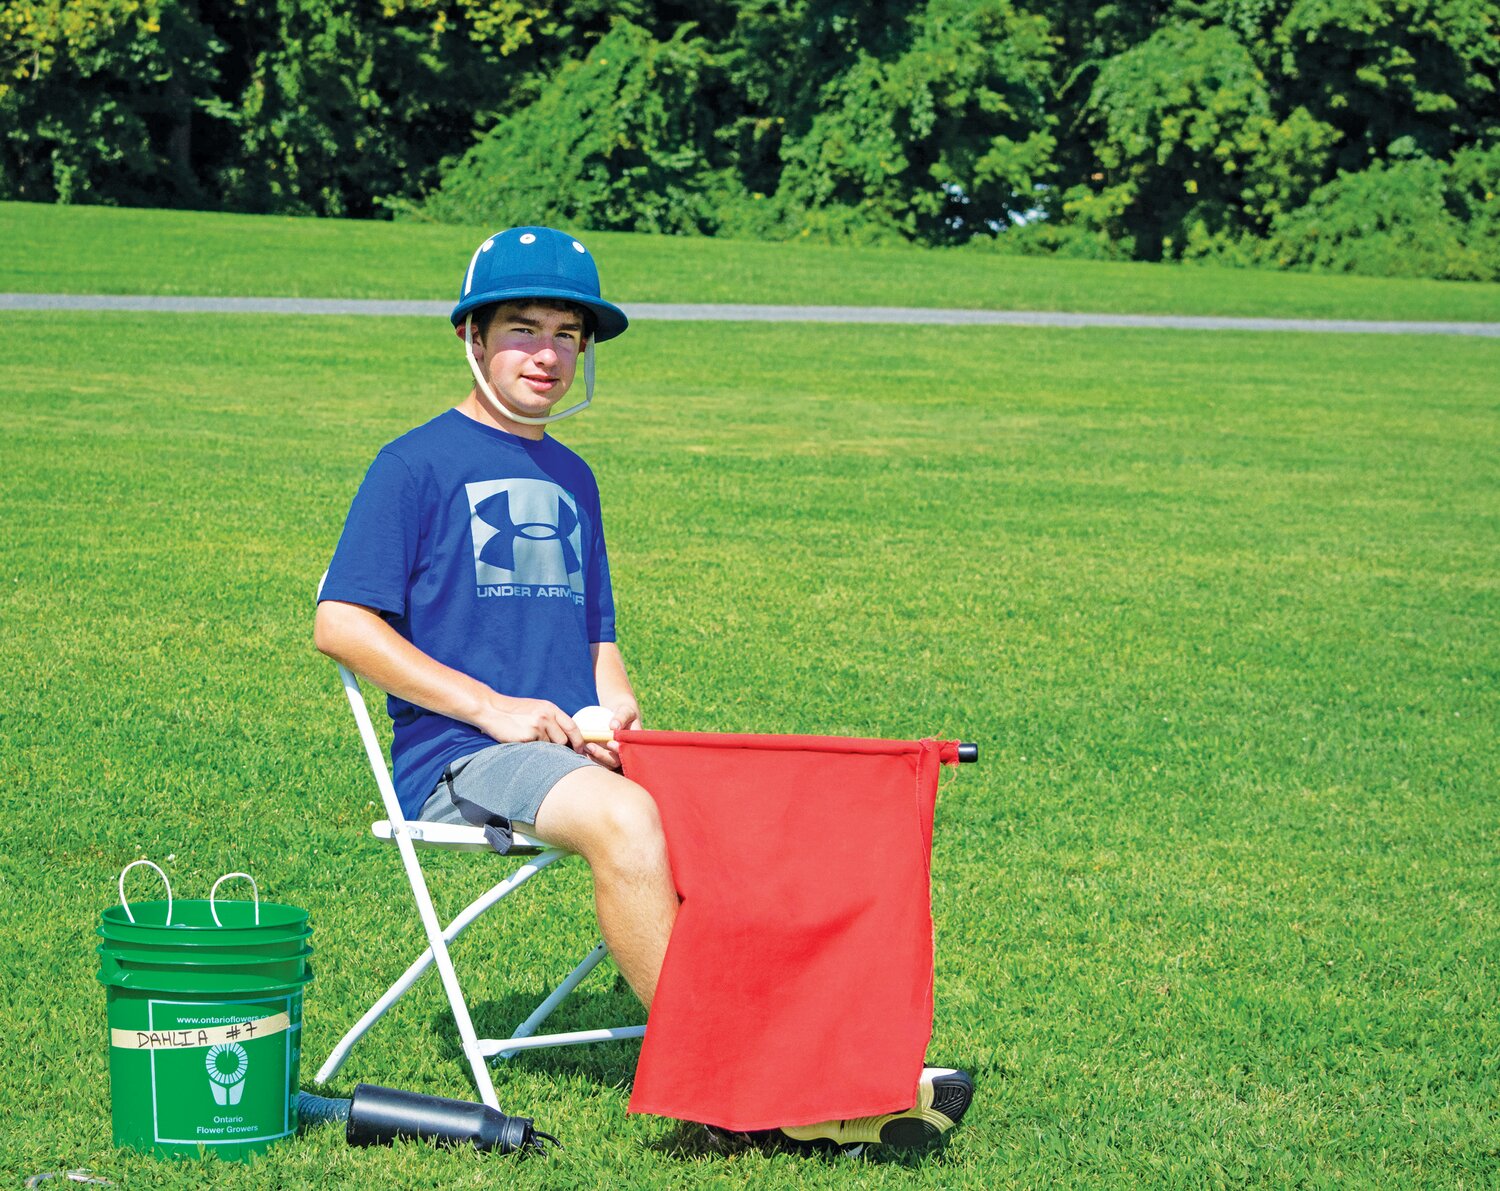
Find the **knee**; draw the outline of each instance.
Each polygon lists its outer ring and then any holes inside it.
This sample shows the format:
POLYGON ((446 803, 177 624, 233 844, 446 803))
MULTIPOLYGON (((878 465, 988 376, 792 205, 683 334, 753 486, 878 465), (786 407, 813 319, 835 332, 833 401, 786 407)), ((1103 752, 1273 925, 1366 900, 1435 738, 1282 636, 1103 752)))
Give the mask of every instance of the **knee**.
POLYGON ((624 780, 602 811, 593 848, 586 858, 596 870, 602 869, 615 876, 635 878, 669 876, 666 845, 659 813, 649 793, 635 783, 624 780))

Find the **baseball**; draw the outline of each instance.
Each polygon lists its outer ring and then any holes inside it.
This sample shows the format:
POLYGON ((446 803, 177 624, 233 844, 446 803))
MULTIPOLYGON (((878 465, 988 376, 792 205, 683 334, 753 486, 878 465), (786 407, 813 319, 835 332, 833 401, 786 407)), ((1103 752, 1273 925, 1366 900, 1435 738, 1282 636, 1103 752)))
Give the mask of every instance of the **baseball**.
POLYGON ((611 724, 614 715, 609 709, 598 705, 591 705, 574 712, 572 718, 585 737, 607 739, 612 733, 611 724))

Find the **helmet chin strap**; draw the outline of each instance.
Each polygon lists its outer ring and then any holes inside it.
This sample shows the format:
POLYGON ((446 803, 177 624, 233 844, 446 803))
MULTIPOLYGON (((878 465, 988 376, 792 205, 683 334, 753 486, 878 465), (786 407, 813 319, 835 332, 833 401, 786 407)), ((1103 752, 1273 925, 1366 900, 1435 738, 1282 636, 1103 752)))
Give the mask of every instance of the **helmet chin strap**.
POLYGON ((515 411, 499 398, 486 379, 475 355, 472 331, 472 313, 465 318, 465 344, 468 363, 477 385, 493 404, 504 412, 504 416, 513 421, 529 425, 544 425, 569 417, 588 407, 592 403, 595 375, 594 342, 590 338, 585 345, 583 367, 586 395, 583 401, 561 412, 540 416, 525 415, 515 411))

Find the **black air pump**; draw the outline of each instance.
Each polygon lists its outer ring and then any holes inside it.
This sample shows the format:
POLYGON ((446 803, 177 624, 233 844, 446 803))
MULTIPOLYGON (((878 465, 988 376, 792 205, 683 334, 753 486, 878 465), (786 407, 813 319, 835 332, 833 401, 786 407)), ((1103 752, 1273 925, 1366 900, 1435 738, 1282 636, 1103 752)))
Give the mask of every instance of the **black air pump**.
POLYGON ((548 1144, 560 1145, 556 1137, 535 1129, 532 1118, 511 1116, 483 1104, 404 1091, 362 1083, 356 1086, 352 1099, 327 1098, 300 1092, 298 1104, 300 1118, 304 1126, 346 1121, 346 1139, 351 1146, 387 1145, 398 1139, 420 1139, 451 1146, 472 1145, 481 1151, 518 1152, 546 1152, 548 1144))

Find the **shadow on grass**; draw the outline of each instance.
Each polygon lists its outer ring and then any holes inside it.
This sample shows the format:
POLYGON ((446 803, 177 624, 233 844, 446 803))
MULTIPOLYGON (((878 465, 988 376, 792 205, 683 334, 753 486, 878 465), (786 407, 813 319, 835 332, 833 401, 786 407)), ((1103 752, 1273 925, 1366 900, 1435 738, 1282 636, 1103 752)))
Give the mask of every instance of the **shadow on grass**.
MULTIPOLYGON (((645 1147, 664 1156, 688 1159, 731 1159, 740 1154, 786 1155, 823 1166, 842 1167, 861 1163, 912 1169, 953 1165, 946 1148, 953 1132, 926 1148, 900 1148, 871 1145, 847 1150, 830 1142, 803 1143, 768 1132, 753 1137, 708 1129, 696 1122, 676 1121, 645 1147)), ((584 1077, 602 1086, 630 1093, 639 1052, 639 1040, 626 1040, 523 1051, 491 1066, 497 1076, 508 1070, 584 1077)), ((644 1012, 618 975, 609 990, 576 990, 541 1029, 562 1031, 639 1023, 644 1012)), ((546 993, 540 989, 472 1003, 470 1010, 478 1036, 499 1037, 508 1035, 540 1002, 546 993)), ((445 1006, 428 1020, 441 1057, 462 1064, 463 1056, 452 1018, 445 1006)))
MULTIPOLYGON (((604 1086, 630 1090, 639 1052, 639 1039, 625 1040, 527 1050, 491 1065, 493 1070, 519 1069, 540 1073, 582 1075, 604 1086)), ((606 991, 577 989, 538 1031, 565 1031, 641 1024, 645 1012, 619 980, 616 988, 606 991)), ((470 1005, 470 1013, 479 1037, 508 1037, 545 997, 545 990, 510 993, 501 998, 478 1001, 470 1005)), ((441 1057, 462 1063, 464 1057, 450 1011, 445 1007, 432 1015, 429 1022, 441 1057)))
POLYGON ((769 1131, 754 1136, 711 1130, 699 1124, 679 1121, 660 1137, 645 1147, 666 1157, 685 1159, 731 1159, 745 1154, 785 1155, 810 1163, 833 1168, 846 1168, 852 1165, 890 1165, 907 1169, 949 1166, 955 1161, 947 1156, 947 1138, 928 1147, 903 1149, 872 1145, 847 1149, 829 1142, 803 1143, 780 1137, 769 1131))

